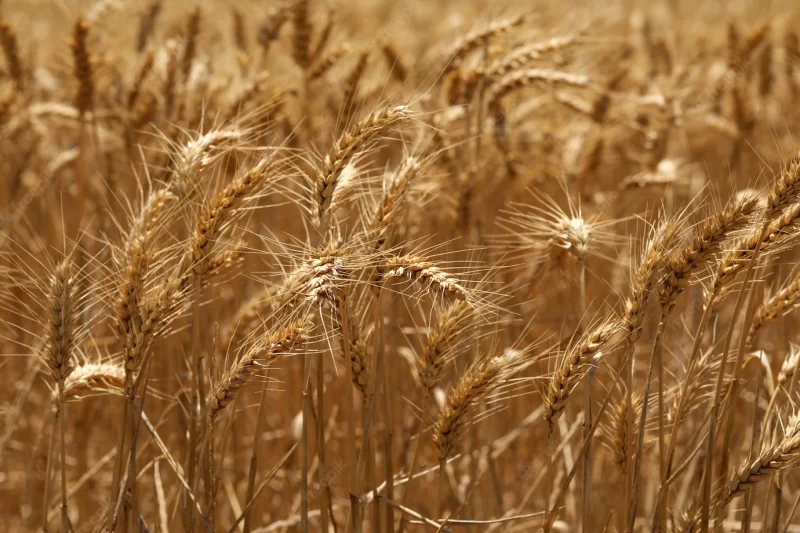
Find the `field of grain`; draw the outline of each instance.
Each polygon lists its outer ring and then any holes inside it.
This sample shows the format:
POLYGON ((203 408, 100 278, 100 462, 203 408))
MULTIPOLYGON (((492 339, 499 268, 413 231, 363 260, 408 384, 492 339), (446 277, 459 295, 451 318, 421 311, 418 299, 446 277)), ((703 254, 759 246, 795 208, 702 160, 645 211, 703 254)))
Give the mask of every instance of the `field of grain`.
POLYGON ((753 531, 800 532, 800 316, 800 28, 800 6, 793 0, 625 0, 557 2, 550 0, 3 0, 0 6, 0 449, 0 530, 6 532, 301 533, 753 531))

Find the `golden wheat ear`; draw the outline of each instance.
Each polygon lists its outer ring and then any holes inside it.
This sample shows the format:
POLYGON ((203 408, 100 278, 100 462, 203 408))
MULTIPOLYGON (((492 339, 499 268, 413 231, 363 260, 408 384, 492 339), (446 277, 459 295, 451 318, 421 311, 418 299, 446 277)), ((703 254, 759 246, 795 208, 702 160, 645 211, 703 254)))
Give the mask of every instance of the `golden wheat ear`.
POLYGON ((313 323, 312 317, 309 315, 265 334, 250 345, 239 360, 232 365, 210 392, 208 403, 210 407, 208 416, 213 419, 228 405, 234 400, 240 389, 253 379, 256 372, 261 368, 269 365, 282 355, 286 355, 300 349, 308 339, 313 323))
POLYGON ((612 318, 601 322, 591 329, 569 349, 560 361, 552 377, 548 382, 544 397, 544 417, 551 432, 556 418, 564 409, 572 393, 592 367, 596 367, 608 351, 606 347, 615 334, 620 331, 620 325, 618 320, 612 318))
POLYGON ((462 286, 457 278, 441 269, 434 263, 429 261, 422 257, 413 255, 408 255, 399 257, 391 257, 385 261, 382 277, 384 281, 396 278, 403 278, 418 283, 431 293, 458 300, 466 300, 469 294, 466 288, 462 286))
POLYGON ((692 275, 705 265, 721 247, 728 237, 745 228, 749 222, 758 205, 755 198, 744 197, 732 200, 723 210, 712 215, 703 222, 696 230, 690 243, 671 256, 667 263, 667 271, 659 291, 659 295, 663 316, 667 316, 673 309, 678 295, 688 287, 692 275))
POLYGON ((511 377, 525 365, 528 354, 521 350, 508 350, 498 355, 480 357, 473 362, 448 392, 443 409, 433 428, 433 439, 437 447, 440 462, 448 459, 459 443, 468 424, 468 416, 472 406, 490 396, 507 379, 511 377))
POLYGON ((315 212, 321 228, 324 224, 337 187, 345 169, 359 151, 366 149, 368 145, 394 126, 412 119, 415 114, 406 106, 401 105, 377 110, 361 121, 355 124, 337 139, 329 153, 325 156, 314 180, 314 194, 315 212))
POLYGON ((85 363, 76 366, 64 382, 64 401, 78 400, 84 397, 102 394, 113 394, 122 395, 125 379, 125 370, 123 366, 115 363, 108 362, 104 363, 85 363))
POLYGON ((65 259, 56 266, 53 272, 48 297, 48 304, 50 316, 46 347, 44 354, 44 361, 54 382, 59 384, 59 389, 63 388, 63 383, 75 369, 76 331, 78 324, 78 313, 76 288, 73 273, 73 266, 70 259, 65 259))

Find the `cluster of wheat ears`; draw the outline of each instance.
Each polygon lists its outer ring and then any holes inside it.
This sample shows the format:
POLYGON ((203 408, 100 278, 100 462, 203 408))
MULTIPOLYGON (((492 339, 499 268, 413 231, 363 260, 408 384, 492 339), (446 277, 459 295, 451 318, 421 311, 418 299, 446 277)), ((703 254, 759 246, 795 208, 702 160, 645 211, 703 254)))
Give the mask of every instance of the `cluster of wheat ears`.
POLYGON ((800 150, 800 43, 795 0, 554 2, 379 0, 4 1, 0 7, 0 369, 0 525, 3 531, 115 532, 469 532, 800 531, 800 411, 800 349, 793 312, 800 304, 800 150))

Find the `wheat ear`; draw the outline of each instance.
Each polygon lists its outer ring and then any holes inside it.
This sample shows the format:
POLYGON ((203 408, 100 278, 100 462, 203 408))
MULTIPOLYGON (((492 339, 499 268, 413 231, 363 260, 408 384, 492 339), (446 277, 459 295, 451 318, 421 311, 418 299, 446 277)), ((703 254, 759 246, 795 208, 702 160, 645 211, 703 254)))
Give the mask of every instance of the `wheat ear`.
POLYGON ((467 300, 469 292, 459 283, 458 279, 444 271, 433 263, 421 257, 412 255, 397 257, 391 257, 386 261, 384 266, 385 270, 382 276, 384 280, 401 277, 414 281, 422 285, 428 290, 444 296, 460 300, 467 300))
POLYGON ((550 431, 552 432, 555 419, 563 410, 571 394, 583 378, 594 365, 595 367, 605 354, 603 350, 607 343, 619 330, 619 324, 617 320, 606 320, 590 330, 570 349, 560 362, 553 376, 549 381, 544 397, 544 416, 550 431))
POLYGON ((405 106, 395 106, 382 109, 371 114, 366 118, 349 129, 336 140, 332 149, 325 157, 316 177, 316 204, 318 218, 321 224, 330 206, 333 196, 343 171, 358 151, 362 150, 372 141, 387 131, 390 127, 410 119, 413 115, 410 109, 405 106))
POLYGON ((755 461, 743 463, 734 473, 731 480, 719 492, 714 499, 714 507, 720 507, 728 504, 738 495, 744 492, 755 484, 770 478, 774 474, 797 466, 800 456, 800 417, 794 415, 789 421, 785 430, 783 438, 780 442, 765 447, 755 461))
POLYGON ((472 32, 457 41, 452 47, 447 56, 449 62, 445 68, 445 74, 457 68, 468 54, 484 45, 487 41, 493 37, 510 31, 516 27, 524 23, 528 17, 524 14, 522 14, 488 24, 486 28, 480 29, 472 32))
POLYGON ((696 231, 690 243, 671 257, 667 263, 667 271, 659 291, 662 317, 666 317, 674 307, 678 295, 688 287, 692 275, 707 262, 729 236, 745 227, 757 206, 756 200, 752 198, 733 199, 724 209, 705 220, 696 231))
POLYGON ((209 417, 214 418, 228 405, 234 400, 241 388, 251 381, 258 369, 267 366, 276 359, 281 356, 295 351, 306 342, 313 324, 311 314, 261 337, 250 346, 243 355, 223 376, 213 389, 209 397, 209 417))
POLYGON ((49 320, 45 350, 43 354, 44 361, 57 388, 57 396, 53 411, 54 416, 47 467, 47 481, 45 491, 45 507, 43 511, 43 530, 47 531, 48 500, 50 472, 52 467, 52 456, 56 421, 60 421, 59 428, 60 437, 61 511, 62 531, 69 531, 69 522, 67 504, 65 422, 64 403, 65 381, 75 370, 76 332, 78 315, 77 298, 75 291, 71 260, 67 257, 55 267, 50 284, 47 299, 49 314, 49 320))
POLYGON ((369 226, 369 233, 375 235, 375 250, 382 250, 389 236, 391 226, 396 220, 408 193, 420 171, 420 163, 416 158, 410 157, 405 159, 398 171, 394 174, 388 187, 376 208, 369 226))
POLYGON ((777 318, 788 313, 793 309, 800 305, 800 277, 793 280, 764 302, 756 309, 748 335, 747 346, 751 346, 755 336, 761 329, 766 327, 777 318))
POLYGON ((64 382, 64 400, 79 399, 83 393, 91 394, 99 392, 114 394, 122 394, 122 388, 125 384, 125 367, 114 363, 86 363, 81 365, 77 365, 74 370, 64 382))

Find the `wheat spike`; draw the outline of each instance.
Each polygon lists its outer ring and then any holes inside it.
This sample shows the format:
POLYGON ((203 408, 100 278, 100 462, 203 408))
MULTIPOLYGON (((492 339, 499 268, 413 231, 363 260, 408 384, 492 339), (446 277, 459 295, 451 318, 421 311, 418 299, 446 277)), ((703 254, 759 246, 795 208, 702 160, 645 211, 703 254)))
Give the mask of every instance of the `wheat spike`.
POLYGON ((223 409, 233 401, 239 390, 251 380, 258 369, 267 366, 281 355, 285 355, 297 349, 305 343, 309 335, 312 321, 309 315, 263 336, 253 343, 239 360, 231 367, 214 387, 209 396, 209 417, 214 418, 223 409))

